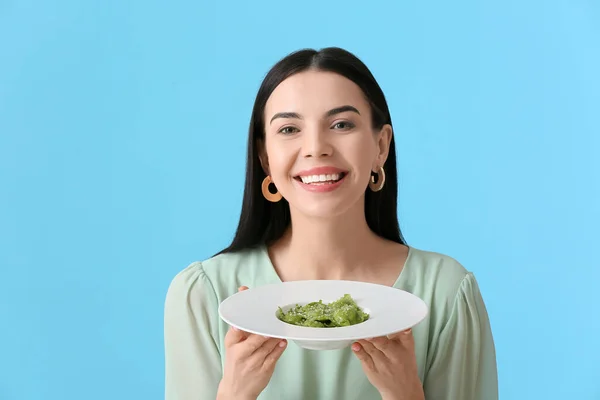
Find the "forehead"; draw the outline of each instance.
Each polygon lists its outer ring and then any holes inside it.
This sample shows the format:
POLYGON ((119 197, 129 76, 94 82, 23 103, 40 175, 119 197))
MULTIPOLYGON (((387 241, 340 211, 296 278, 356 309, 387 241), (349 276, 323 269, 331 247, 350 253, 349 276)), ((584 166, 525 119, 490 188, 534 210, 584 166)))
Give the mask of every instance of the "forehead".
POLYGON ((288 78, 278 85, 267 101, 265 109, 265 115, 268 119, 272 115, 279 112, 295 112, 307 116, 320 116, 328 110, 345 105, 351 105, 355 107, 365 116, 369 109, 368 103, 361 89, 355 83, 341 75, 332 72, 314 71, 304 71, 288 78))

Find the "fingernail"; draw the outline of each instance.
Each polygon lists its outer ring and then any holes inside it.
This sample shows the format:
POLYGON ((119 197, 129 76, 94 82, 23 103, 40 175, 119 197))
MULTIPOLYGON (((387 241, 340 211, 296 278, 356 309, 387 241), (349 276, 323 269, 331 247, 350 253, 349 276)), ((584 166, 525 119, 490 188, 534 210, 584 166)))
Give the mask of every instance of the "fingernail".
POLYGON ((235 327, 232 327, 233 330, 237 332, 238 330, 239 332, 239 329, 235 327))
POLYGON ((410 334, 412 330, 410 329, 408 329, 403 332, 405 335, 409 335, 410 334))
POLYGON ((356 343, 355 342, 352 346, 352 350, 356 352, 360 350, 360 346, 356 343))
POLYGON ((286 346, 286 341, 282 341, 279 343, 279 347, 283 348, 284 347, 286 346))

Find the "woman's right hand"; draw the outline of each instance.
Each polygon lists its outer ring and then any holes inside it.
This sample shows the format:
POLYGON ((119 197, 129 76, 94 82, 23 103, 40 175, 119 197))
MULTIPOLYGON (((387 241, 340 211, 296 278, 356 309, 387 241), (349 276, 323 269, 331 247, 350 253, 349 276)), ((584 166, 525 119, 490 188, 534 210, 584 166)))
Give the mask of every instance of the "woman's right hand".
MULTIPOLYGON (((225 362, 223 376, 219 386, 217 400, 229 399, 242 400, 255 400, 268 384, 273 374, 276 363, 284 352, 287 342, 281 339, 270 338, 241 331, 235 328, 231 327, 225 337, 225 362)), ((247 286, 241 286, 238 291, 248 290, 247 286)))

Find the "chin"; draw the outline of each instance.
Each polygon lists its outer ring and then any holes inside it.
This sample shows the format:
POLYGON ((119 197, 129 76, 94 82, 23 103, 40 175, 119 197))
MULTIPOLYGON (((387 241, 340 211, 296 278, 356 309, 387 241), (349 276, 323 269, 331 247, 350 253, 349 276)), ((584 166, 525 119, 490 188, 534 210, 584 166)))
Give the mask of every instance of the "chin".
MULTIPOLYGON (((295 207, 295 214, 310 218, 318 218, 322 219, 338 217, 348 213, 353 207, 353 203, 345 201, 342 202, 338 201, 302 201, 300 207, 295 207)), ((289 206, 293 206, 291 202, 289 206)))

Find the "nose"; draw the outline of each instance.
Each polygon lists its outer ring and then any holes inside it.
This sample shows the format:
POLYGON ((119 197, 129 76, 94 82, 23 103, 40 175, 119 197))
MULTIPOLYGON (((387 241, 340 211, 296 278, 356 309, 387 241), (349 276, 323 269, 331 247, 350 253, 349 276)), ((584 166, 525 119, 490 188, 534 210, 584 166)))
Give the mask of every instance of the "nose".
POLYGON ((333 147, 329 141, 328 132, 326 132, 321 129, 315 127, 314 129, 305 129, 304 132, 302 146, 302 156, 307 158, 312 157, 324 157, 331 156, 333 152, 333 147))

